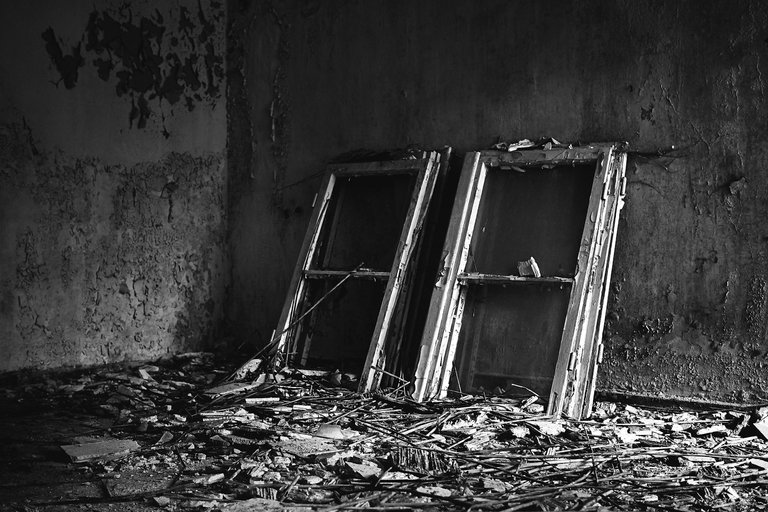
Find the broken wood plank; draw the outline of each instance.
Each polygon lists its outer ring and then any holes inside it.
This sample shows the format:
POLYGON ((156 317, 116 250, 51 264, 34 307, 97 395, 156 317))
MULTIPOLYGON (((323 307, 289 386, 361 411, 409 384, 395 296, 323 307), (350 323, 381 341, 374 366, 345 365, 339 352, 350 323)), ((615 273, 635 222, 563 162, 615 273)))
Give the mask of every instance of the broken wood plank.
POLYGON ((259 387, 262 383, 246 383, 234 382, 220 385, 206 390, 202 393, 213 398, 235 394, 245 393, 259 387))

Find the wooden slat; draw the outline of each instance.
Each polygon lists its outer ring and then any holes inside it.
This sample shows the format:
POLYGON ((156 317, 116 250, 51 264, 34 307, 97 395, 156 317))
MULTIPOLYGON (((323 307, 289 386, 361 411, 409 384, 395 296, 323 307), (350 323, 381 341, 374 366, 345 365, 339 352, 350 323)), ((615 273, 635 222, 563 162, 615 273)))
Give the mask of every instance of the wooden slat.
POLYGON ((562 338, 549 401, 548 413, 554 415, 561 415, 568 379, 569 366, 572 364, 573 352, 576 348, 578 329, 583 311, 589 284, 589 263, 594 256, 597 237, 605 209, 605 202, 601 198, 604 185, 608 177, 610 151, 602 156, 603 160, 598 166, 590 195, 590 201, 582 234, 582 242, 577 261, 577 272, 571 291, 571 297, 565 321, 562 338))
POLYGON ((609 200, 608 206, 609 210, 602 235, 599 252, 592 263, 594 268, 594 277, 588 297, 588 306, 585 312, 582 332, 579 338, 581 343, 576 373, 570 383, 572 391, 567 393, 573 397, 563 408, 563 413, 569 416, 580 418, 585 412, 584 408, 588 400, 596 373, 596 365, 605 313, 605 307, 608 296, 608 287, 610 283, 610 268, 612 263, 613 247, 615 243, 615 233, 618 225, 625 158, 626 154, 616 154, 611 164, 611 175, 606 196, 609 200))
MULTIPOLYGON (((441 398, 446 396, 451 376, 454 366, 455 356, 463 319, 463 311, 466 303, 467 287, 455 286, 448 312, 451 317, 450 328, 443 337, 442 359, 440 361, 440 381, 433 384, 439 384, 439 388, 432 388, 430 393, 435 393, 441 398)), ((481 158, 478 163, 479 168, 476 177, 471 207, 462 243, 461 252, 459 256, 457 271, 459 275, 465 272, 467 264, 482 197, 488 170, 481 153, 481 158)))
POLYGON ((417 174, 423 170, 424 161, 429 159, 411 159, 371 162, 331 164, 327 168, 336 175, 340 177, 375 175, 410 174, 417 174))
POLYGON ((596 253, 594 258, 591 262, 590 279, 584 306, 581 315, 581 321, 577 329, 574 355, 566 384, 562 406, 562 413, 567 416, 577 418, 581 417, 581 410, 583 403, 584 393, 588 386, 592 356, 596 344, 595 336, 596 328, 600 314, 600 308, 601 298, 604 293, 603 280, 607 265, 608 248, 613 233, 606 226, 612 225, 617 213, 617 205, 614 194, 606 195, 607 205, 604 226, 599 233, 596 253))
POLYGON ((556 148, 549 150, 534 149, 530 150, 518 150, 510 152, 498 151, 487 151, 483 152, 485 162, 487 166, 506 168, 536 166, 557 166, 581 164, 596 161, 599 155, 606 151, 606 146, 592 146, 573 148, 556 148))
POLYGON ((479 285, 488 284, 542 284, 546 283, 567 284, 572 284, 575 279, 567 277, 548 276, 537 277, 506 275, 487 274, 475 273, 462 273, 457 278, 460 284, 475 284, 479 285))
POLYGON ((310 279, 342 278, 348 275, 353 279, 387 280, 390 276, 390 272, 383 271, 363 270, 352 271, 354 272, 333 270, 305 270, 303 274, 305 278, 310 279))
POLYGON ((549 414, 558 415, 570 409, 573 398, 574 386, 578 384, 577 379, 583 377, 580 373, 580 360, 583 356, 582 345, 587 342, 583 328, 592 302, 595 269, 593 264, 600 252, 600 233, 604 230, 609 204, 602 196, 606 185, 611 177, 611 173, 614 150, 611 148, 602 155, 602 160, 594 182, 582 237, 582 246, 578 258, 578 270, 571 293, 571 300, 566 317, 556 369, 549 404, 549 414))
POLYGON ((438 154, 433 152, 427 160, 421 160, 412 199, 400 239, 377 322, 360 379, 359 390, 363 392, 368 392, 377 387, 381 377, 381 372, 375 369, 385 367, 382 357, 398 295, 415 244, 417 233, 420 229, 424 218, 423 214, 433 191, 437 174, 438 154))
POLYGON ((623 207, 626 185, 626 165, 627 157, 626 153, 622 153, 618 159, 617 194, 616 214, 611 229, 611 236, 608 246, 606 258, 607 262, 602 289, 600 316, 597 325, 597 331, 595 335, 595 345, 590 356, 589 372, 587 376, 587 385, 581 405, 581 417, 585 417, 591 414, 601 351, 603 346, 602 338, 609 295, 612 272, 619 221, 620 212, 623 207))
POLYGON ((419 358, 414 378, 415 389, 413 395, 415 399, 421 401, 430 398, 429 390, 434 379, 438 378, 436 368, 437 362, 444 356, 444 348, 441 342, 449 319, 446 312, 455 289, 461 245, 467 225, 467 221, 474 198, 474 186, 479 164, 480 152, 466 154, 463 164, 441 258, 443 265, 437 278, 431 299, 419 352, 419 358))
POLYGON ((596 334, 603 315, 602 303, 603 298, 607 297, 605 285, 606 274, 609 264, 610 246, 615 234, 614 225, 618 218, 619 202, 618 198, 620 186, 619 165, 620 158, 616 157, 611 163, 609 182, 605 189, 604 196, 607 200, 607 211, 604 228, 599 235, 598 251, 591 263, 593 267, 592 276, 579 334, 578 357, 575 361, 575 368, 568 385, 571 391, 565 392, 572 398, 563 404, 563 414, 573 417, 581 417, 587 391, 591 381, 594 359, 599 348, 596 334))

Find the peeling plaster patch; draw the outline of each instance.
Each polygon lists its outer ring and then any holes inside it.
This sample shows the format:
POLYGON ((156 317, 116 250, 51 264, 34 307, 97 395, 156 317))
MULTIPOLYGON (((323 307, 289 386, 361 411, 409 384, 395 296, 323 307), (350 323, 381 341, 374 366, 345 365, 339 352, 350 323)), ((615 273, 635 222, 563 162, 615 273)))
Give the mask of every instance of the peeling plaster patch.
POLYGON ((42 368, 100 364, 127 359, 151 359, 173 351, 200 350, 214 336, 221 317, 225 280, 225 169, 221 153, 198 157, 172 152, 161 161, 130 165, 105 165, 95 159, 75 159, 58 152, 33 156, 23 132, 7 126, 0 128, 4 143, 0 145, 0 176, 4 176, 4 208, 16 211, 21 222, 12 221, 2 226, 14 237, 15 247, 3 254, 0 267, 12 269, 13 279, 0 281, 4 313, 0 320, 0 330, 6 337, 1 346, 0 371, 35 366, 42 368), (172 217, 165 190, 174 182, 172 217))
POLYGON ((744 313, 744 329, 748 335, 748 341, 744 343, 746 351, 753 356, 760 355, 766 355, 767 347, 762 346, 762 340, 764 339, 766 330, 766 319, 768 316, 768 285, 764 276, 755 276, 750 282, 747 301, 744 313))
POLYGON ((647 109, 642 107, 641 108, 641 119, 649 121, 652 125, 656 124, 655 120, 653 120, 653 111, 654 107, 653 103, 650 103, 647 109))
POLYGON ((217 31, 217 27, 223 25, 224 13, 220 2, 211 2, 204 8, 199 2, 194 13, 183 5, 164 13, 157 9, 149 16, 134 12, 128 4, 109 10, 94 10, 90 15, 81 40, 72 48, 72 55, 63 55, 53 28, 48 28, 43 35, 48 53, 66 87, 70 89, 76 86, 78 68, 88 63, 102 81, 114 84, 116 95, 129 99, 128 125, 143 130, 154 115, 159 114, 164 136, 169 137, 164 118, 172 114, 172 108, 178 104, 192 112, 200 102, 214 105, 220 96, 224 75, 224 39, 217 31), (177 20, 178 24, 173 25, 165 20, 177 20), (85 56, 81 56, 81 48, 84 44, 85 56))

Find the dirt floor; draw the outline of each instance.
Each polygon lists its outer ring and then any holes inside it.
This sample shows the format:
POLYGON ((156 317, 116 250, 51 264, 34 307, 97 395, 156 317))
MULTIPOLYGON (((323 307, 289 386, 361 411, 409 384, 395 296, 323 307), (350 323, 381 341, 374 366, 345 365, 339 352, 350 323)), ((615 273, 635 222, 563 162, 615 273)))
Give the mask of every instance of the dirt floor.
POLYGON ((401 389, 362 396, 347 388, 355 387, 346 375, 306 371, 286 371, 253 381, 226 380, 233 366, 217 364, 210 354, 194 352, 149 365, 130 365, 64 373, 6 375, 0 393, 3 420, 0 426, 0 510, 24 511, 263 510, 346 510, 357 508, 380 510, 754 510, 768 507, 768 444, 760 431, 767 432, 764 410, 687 412, 679 409, 653 409, 601 402, 589 420, 573 421, 548 418, 538 397, 464 397, 421 405, 410 400, 401 389))

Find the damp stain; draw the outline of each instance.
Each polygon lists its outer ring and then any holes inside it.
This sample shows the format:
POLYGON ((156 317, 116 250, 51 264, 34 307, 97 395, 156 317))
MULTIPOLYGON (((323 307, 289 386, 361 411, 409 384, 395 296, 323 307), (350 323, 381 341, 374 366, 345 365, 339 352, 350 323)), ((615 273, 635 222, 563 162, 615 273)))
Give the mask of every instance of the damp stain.
POLYGON ((69 53, 65 53, 55 34, 53 28, 49 27, 42 34, 42 38, 45 43, 45 49, 51 60, 59 76, 58 80, 52 82, 57 86, 62 82, 66 89, 74 88, 78 79, 79 69, 83 66, 85 62, 81 52, 81 42, 70 48, 69 53))
POLYGON ((205 7, 198 3, 195 13, 184 5, 165 13, 158 10, 141 16, 125 5, 113 10, 95 10, 90 12, 82 37, 66 53, 52 26, 43 33, 46 50, 59 76, 53 84, 63 83, 67 89, 75 88, 81 67, 90 70, 103 81, 114 85, 115 95, 127 99, 126 119, 130 128, 145 129, 154 117, 158 120, 166 137, 171 136, 165 124, 166 113, 177 104, 190 112, 201 104, 214 104, 221 96, 224 75, 223 38, 224 11, 221 3, 212 2, 205 7))

